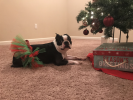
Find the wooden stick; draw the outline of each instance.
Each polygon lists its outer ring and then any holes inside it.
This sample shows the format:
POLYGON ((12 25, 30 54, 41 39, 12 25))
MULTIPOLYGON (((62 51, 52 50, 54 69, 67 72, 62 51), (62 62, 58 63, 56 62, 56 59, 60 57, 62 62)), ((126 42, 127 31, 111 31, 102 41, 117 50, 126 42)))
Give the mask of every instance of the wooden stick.
POLYGON ((128 41, 128 37, 129 39, 128 32, 126 38, 127 38, 126 40, 126 44, 128 41))
POLYGON ((112 43, 114 43, 114 36, 115 26, 113 29, 113 39, 112 43))
POLYGON ((120 31, 119 42, 120 44, 121 36, 121 29, 120 31))

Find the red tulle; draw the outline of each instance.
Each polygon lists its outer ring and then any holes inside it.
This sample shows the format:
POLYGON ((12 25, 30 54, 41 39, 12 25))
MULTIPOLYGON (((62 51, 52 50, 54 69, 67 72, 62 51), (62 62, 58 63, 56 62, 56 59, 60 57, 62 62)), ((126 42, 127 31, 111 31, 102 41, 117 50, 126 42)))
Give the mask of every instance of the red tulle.
POLYGON ((28 50, 23 50, 11 49, 12 52, 26 52, 28 50))
POLYGON ((20 58, 24 61, 25 59, 28 55, 24 55, 24 56, 20 58))
POLYGON ((37 63, 34 59, 33 57, 31 64, 32 62, 32 67, 34 68, 43 67, 43 65, 37 63))
POLYGON ((33 50, 33 49, 30 45, 29 47, 32 52, 33 50))
POLYGON ((20 46, 12 44, 10 47, 11 48, 25 48, 22 46, 20 46))
POLYGON ((34 67, 37 68, 40 66, 36 63, 34 63, 34 67))
POLYGON ((24 48, 24 47, 11 44, 10 48, 9 49, 13 52, 18 52, 15 50, 19 50, 16 48, 24 48))
POLYGON ((32 53, 31 55, 30 53, 29 57, 33 57, 32 53))
POLYGON ((33 54, 33 56, 35 56, 39 54, 39 51, 35 51, 33 54))
POLYGON ((25 44, 15 39, 13 39, 12 42, 13 44, 13 42, 22 44, 26 45, 25 44))
POLYGON ((39 65, 34 62, 32 64, 33 69, 34 68, 37 68, 38 66, 39 65))
POLYGON ((44 66, 36 63, 34 65, 35 68, 42 67, 44 66))
POLYGON ((25 40, 30 50, 32 51, 33 49, 30 45, 28 40, 25 40))
MULTIPOLYGON (((23 57, 19 57, 22 59, 22 62, 26 60, 27 56, 31 57, 32 61, 31 59, 31 64, 33 68, 43 67, 43 65, 39 64, 36 62, 34 57, 38 55, 39 54, 39 50, 34 52, 33 54, 33 49, 31 45, 30 47, 30 44, 28 40, 24 40, 27 42, 23 43, 20 41, 16 39, 13 39, 10 47, 10 49, 13 53, 14 52, 14 55, 17 56, 19 55, 16 55, 15 54, 16 53, 24 54, 23 53, 28 51, 24 49, 24 48, 26 45, 29 49, 28 52, 30 49, 31 54, 29 55, 24 55, 23 57), (13 44, 12 43, 17 43, 25 45, 25 46, 21 46, 16 44, 17 45, 13 44), (25 44, 25 43, 26 43, 27 44, 25 44)), ((19 37, 18 36, 18 38, 19 38, 19 37)))
POLYGON ((21 57, 22 61, 24 61, 25 57, 23 57, 25 56, 21 57))
POLYGON ((33 57, 38 55, 39 53, 39 51, 35 51, 35 52, 29 55, 29 57, 33 57))

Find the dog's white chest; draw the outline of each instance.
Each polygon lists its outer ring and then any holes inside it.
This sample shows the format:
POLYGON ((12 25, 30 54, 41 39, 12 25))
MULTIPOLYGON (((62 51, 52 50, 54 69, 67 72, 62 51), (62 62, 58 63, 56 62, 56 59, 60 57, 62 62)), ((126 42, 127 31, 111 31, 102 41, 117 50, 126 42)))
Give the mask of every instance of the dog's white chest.
POLYGON ((62 54, 63 59, 65 59, 67 56, 67 54, 65 53, 62 54))

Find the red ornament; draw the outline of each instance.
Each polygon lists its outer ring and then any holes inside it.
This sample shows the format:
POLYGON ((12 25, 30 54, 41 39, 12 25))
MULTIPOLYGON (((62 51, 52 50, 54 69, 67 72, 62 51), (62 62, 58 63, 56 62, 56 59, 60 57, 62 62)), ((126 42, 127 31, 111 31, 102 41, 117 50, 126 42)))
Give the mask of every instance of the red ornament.
POLYGON ((88 35, 89 33, 89 32, 86 28, 83 32, 84 35, 88 35))
POLYGON ((100 23, 98 19, 93 19, 92 22, 91 26, 94 31, 95 29, 95 31, 99 29, 100 25, 100 23))
POLYGON ((96 2, 98 0, 92 0, 92 3, 96 2))
POLYGON ((108 15, 109 16, 105 17, 103 21, 104 25, 108 27, 113 25, 114 23, 114 18, 112 16, 108 15))
POLYGON ((94 33, 95 30, 93 29, 91 29, 91 33, 94 33))
POLYGON ((102 33, 103 31, 104 30, 100 30, 99 33, 102 33))
POLYGON ((88 24, 87 20, 83 20, 82 24, 83 22, 83 26, 87 26, 88 24))

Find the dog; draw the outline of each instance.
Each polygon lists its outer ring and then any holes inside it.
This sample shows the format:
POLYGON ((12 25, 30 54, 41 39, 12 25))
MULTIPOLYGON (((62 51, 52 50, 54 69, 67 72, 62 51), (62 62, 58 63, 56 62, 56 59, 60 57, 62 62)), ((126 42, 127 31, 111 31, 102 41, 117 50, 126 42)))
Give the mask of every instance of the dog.
MULTIPOLYGON (((46 52, 38 54, 37 56, 40 60, 41 61, 45 64, 53 63, 58 66, 62 65, 66 65, 69 64, 67 65, 78 64, 82 64, 81 62, 77 61, 74 60, 86 60, 86 58, 81 58, 74 56, 76 57, 68 55, 67 56, 67 52, 70 48, 71 50, 72 45, 72 41, 70 36, 68 34, 60 35, 56 33, 56 36, 53 42, 48 43, 44 44, 39 44, 31 45, 33 49, 33 52, 38 46, 40 49, 45 48, 46 52)), ((23 67, 22 61, 21 58, 17 59, 13 56, 13 59, 11 67, 23 67)))

